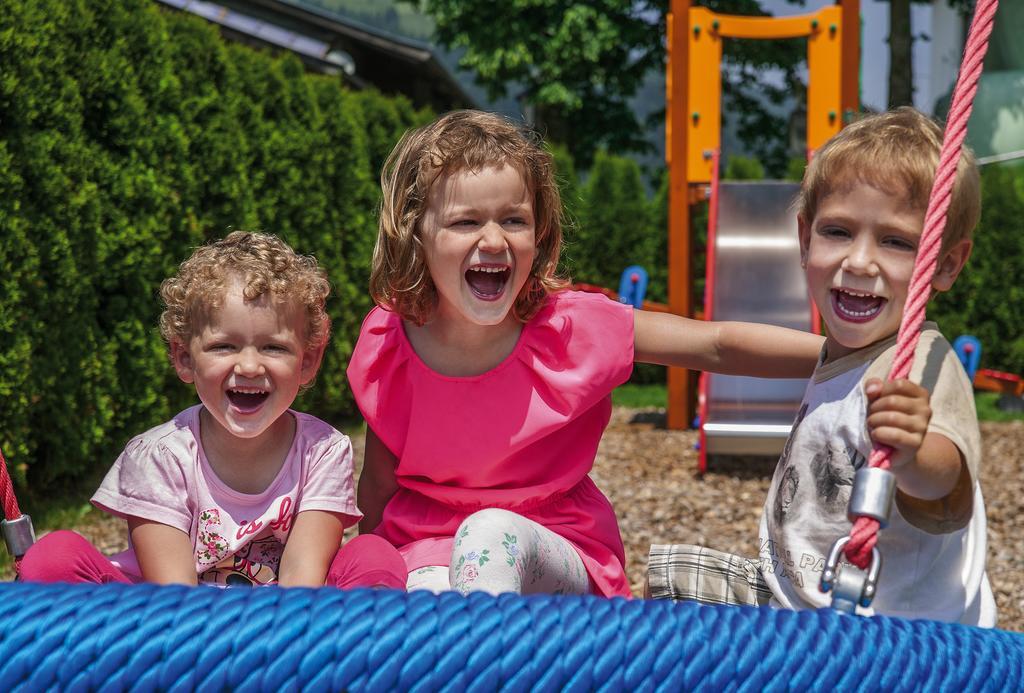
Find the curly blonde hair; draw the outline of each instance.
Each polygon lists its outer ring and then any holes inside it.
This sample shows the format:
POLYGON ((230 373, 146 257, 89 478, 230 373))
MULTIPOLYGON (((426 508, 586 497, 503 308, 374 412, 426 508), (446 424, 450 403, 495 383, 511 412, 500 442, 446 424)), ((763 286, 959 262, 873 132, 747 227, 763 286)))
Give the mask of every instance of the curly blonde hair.
MULTIPOLYGON (((798 214, 809 223, 813 221, 819 205, 826 196, 852 182, 862 182, 888 190, 895 190, 901 185, 912 207, 926 209, 938 166, 943 137, 942 130, 936 122, 911 107, 901 107, 888 112, 868 115, 846 127, 824 144, 815 154, 805 172, 797 205, 798 214)), ((943 236, 942 251, 946 250, 961 240, 970 238, 980 218, 980 177, 974 155, 965 145, 959 158, 943 236)))
POLYGON ((217 309, 223 300, 225 291, 231 279, 241 279, 244 298, 249 301, 268 295, 278 302, 293 301, 305 309, 307 320, 305 337, 307 348, 318 349, 328 341, 330 330, 330 319, 325 310, 326 299, 331 290, 326 274, 314 257, 299 255, 277 236, 236 230, 222 239, 197 248, 190 258, 181 264, 177 274, 161 282, 160 292, 165 308, 159 319, 160 330, 165 341, 187 344, 210 311, 217 309))
POLYGON ((562 239, 562 210, 559 191, 555 180, 553 159, 536 134, 497 114, 464 109, 443 115, 432 123, 406 133, 386 160, 381 176, 382 197, 378 236, 374 250, 370 281, 370 293, 376 303, 421 326, 429 319, 437 305, 437 294, 425 262, 419 227, 427 208, 430 189, 440 177, 464 171, 478 171, 487 167, 511 166, 521 174, 532 196, 536 223, 536 253, 529 277, 512 307, 513 315, 522 322, 529 320, 540 308, 547 294, 566 287, 568 282, 556 274, 562 239))

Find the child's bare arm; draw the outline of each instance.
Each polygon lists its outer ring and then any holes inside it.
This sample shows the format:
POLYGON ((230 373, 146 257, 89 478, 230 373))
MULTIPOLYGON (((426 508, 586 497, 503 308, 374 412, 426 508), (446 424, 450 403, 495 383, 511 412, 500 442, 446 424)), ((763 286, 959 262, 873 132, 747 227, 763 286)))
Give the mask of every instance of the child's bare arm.
POLYGON ((634 359, 638 361, 728 374, 764 377, 809 377, 814 370, 824 338, 819 335, 770 325, 736 322, 710 322, 690 319, 671 314, 637 310, 634 314, 634 359))
POLYGON ((189 536, 181 530, 161 523, 136 517, 128 517, 129 532, 143 580, 158 584, 173 584, 198 585, 198 580, 194 565, 194 552, 189 536))
POLYGON ((364 461, 357 488, 357 503, 364 516, 359 525, 360 534, 372 532, 381 522, 385 506, 398 489, 395 473, 397 459, 372 430, 367 426, 364 461))
POLYGON ((331 563, 340 547, 344 528, 342 516, 331 512, 315 510, 310 510, 297 513, 283 552, 278 580, 280 587, 316 587, 323 586, 331 563))
POLYGON ((957 486, 966 467, 962 454, 953 442, 939 433, 929 433, 927 429, 931 418, 930 395, 924 387, 905 379, 883 382, 874 378, 865 383, 865 391, 869 401, 867 422, 873 441, 893 448, 891 472, 896 476, 898 490, 907 496, 922 500, 937 500, 947 497, 957 486))

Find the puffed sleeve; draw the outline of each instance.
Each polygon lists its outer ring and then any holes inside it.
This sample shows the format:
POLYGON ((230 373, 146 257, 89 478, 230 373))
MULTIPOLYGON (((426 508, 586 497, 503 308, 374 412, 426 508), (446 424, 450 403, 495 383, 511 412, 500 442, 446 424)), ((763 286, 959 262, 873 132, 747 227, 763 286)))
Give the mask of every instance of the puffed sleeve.
POLYGON ((154 439, 144 434, 131 440, 117 459, 90 501, 99 508, 118 517, 136 517, 168 525, 189 533, 192 522, 192 506, 188 494, 188 467, 194 465, 191 451, 175 445, 167 445, 163 439, 154 439))
POLYGON ((304 479, 297 511, 318 510, 346 515, 345 527, 355 524, 362 516, 356 505, 352 446, 348 437, 324 422, 307 415, 303 427, 309 429, 310 443, 304 453, 306 457, 304 479))
POLYGON ((357 405, 368 425, 394 455, 401 456, 404 443, 404 432, 408 429, 410 392, 409 359, 401 317, 394 313, 376 306, 365 318, 347 370, 347 377, 357 405))
POLYGON ((633 308, 612 300, 601 294, 567 291, 552 295, 531 323, 522 357, 535 377, 535 386, 548 402, 565 411, 582 411, 609 394, 612 389, 628 380, 632 372, 634 356, 634 323, 633 308))

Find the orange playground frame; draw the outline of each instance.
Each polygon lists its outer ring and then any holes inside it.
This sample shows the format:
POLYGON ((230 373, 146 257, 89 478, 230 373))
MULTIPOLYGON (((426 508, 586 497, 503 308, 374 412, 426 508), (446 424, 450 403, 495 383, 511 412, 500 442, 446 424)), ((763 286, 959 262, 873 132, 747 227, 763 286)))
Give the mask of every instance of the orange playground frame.
MULTIPOLYGON (((804 37, 808 38, 807 156, 839 130, 859 106, 859 0, 845 0, 810 14, 778 18, 722 15, 701 7, 691 7, 691 0, 672 0, 667 22, 667 81, 666 160, 669 170, 669 310, 674 313, 693 318, 691 206, 707 198, 707 183, 711 180, 712 152, 720 150, 721 120, 721 75, 722 39, 783 39, 804 37)), ((689 428, 694 417, 695 373, 679 368, 668 369, 668 428, 677 429, 689 428)))

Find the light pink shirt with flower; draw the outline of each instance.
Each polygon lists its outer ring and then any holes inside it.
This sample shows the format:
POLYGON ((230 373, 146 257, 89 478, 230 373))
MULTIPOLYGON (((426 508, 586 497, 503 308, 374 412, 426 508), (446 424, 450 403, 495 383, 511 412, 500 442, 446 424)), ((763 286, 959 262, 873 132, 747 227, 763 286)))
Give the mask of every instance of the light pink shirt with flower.
MULTIPOLYGON (((346 528, 362 517, 355 503, 352 448, 348 437, 313 416, 288 410, 296 421, 295 439, 279 474, 261 494, 244 494, 231 489, 216 476, 203 451, 199 432, 201 404, 182 411, 174 419, 131 439, 91 500, 97 507, 119 517, 132 516, 165 524, 187 533, 194 547, 195 569, 201 583, 255 585, 276 583, 281 556, 297 512, 319 510, 343 514, 346 528)), ((139 580, 141 573, 132 547, 110 560, 130 577, 139 580)))

